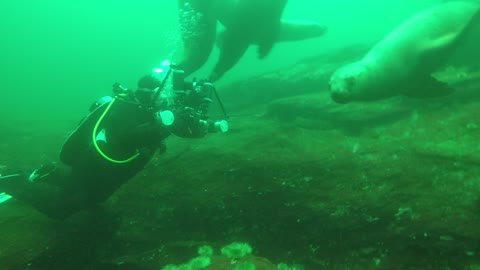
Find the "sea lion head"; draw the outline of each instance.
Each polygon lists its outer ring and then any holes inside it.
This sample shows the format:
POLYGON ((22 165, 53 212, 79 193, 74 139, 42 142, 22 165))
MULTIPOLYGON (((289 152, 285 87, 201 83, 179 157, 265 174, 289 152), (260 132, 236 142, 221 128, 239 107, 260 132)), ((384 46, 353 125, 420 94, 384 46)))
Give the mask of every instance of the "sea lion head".
POLYGON ((340 68, 334 72, 330 79, 329 85, 329 89, 331 96, 332 100, 338 103, 344 104, 358 99, 362 93, 364 88, 364 83, 367 72, 365 67, 362 62, 356 62, 340 68))

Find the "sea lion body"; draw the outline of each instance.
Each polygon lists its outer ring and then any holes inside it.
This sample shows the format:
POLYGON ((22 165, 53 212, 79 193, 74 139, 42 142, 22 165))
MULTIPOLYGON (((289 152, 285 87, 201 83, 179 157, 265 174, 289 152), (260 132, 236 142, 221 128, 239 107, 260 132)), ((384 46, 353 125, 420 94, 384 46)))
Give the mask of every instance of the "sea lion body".
POLYGON ((339 103, 347 103, 353 101, 371 101, 383 99, 399 95, 405 95, 418 98, 442 96, 452 91, 447 85, 434 79, 430 74, 442 67, 458 46, 472 26, 480 22, 479 5, 472 2, 458 1, 439 4, 418 13, 408 19, 400 25, 372 48, 362 60, 342 67, 335 71, 330 80, 331 99, 339 103))
POLYGON ((326 27, 316 22, 297 20, 285 20, 281 19, 287 0, 179 0, 180 19, 181 31, 184 44, 184 58, 181 62, 181 66, 185 69, 185 73, 189 75, 201 67, 207 60, 215 43, 219 45, 220 53, 219 58, 210 76, 211 81, 218 80, 223 74, 229 70, 238 62, 250 45, 258 45, 258 55, 260 59, 266 57, 276 42, 301 40, 321 36, 326 32, 326 27), (217 21, 221 23, 225 29, 221 34, 217 35, 216 27, 217 21))

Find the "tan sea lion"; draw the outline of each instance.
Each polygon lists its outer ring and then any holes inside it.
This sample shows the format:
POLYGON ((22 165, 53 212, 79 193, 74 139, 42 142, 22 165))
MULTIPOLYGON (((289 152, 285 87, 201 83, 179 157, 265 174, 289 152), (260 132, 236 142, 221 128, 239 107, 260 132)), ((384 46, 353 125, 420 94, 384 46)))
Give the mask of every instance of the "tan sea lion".
POLYGON ((371 101, 383 99, 399 95, 420 98, 441 96, 451 93, 452 89, 446 84, 436 80, 430 74, 442 67, 471 29, 475 26, 480 24, 480 4, 464 1, 456 1, 436 5, 418 13, 405 21, 372 48, 363 59, 340 68, 331 76, 329 85, 332 99, 339 103, 347 103, 353 101, 371 101))

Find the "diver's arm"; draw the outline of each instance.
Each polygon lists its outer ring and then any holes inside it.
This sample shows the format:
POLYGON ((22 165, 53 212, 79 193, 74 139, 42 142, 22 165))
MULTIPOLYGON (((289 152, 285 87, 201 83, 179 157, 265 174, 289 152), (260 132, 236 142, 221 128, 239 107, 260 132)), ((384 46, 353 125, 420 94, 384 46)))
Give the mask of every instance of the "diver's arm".
POLYGON ((152 114, 151 119, 145 119, 141 121, 136 120, 134 115, 125 116, 124 114, 116 112, 112 112, 105 123, 105 128, 107 135, 107 144, 118 145, 123 145, 125 144, 137 146, 155 145, 159 145, 164 139, 170 135, 170 133, 163 124, 156 120, 152 114))
POLYGON ((130 141, 141 142, 151 144, 156 144, 161 142, 170 135, 170 132, 163 126, 155 121, 154 122, 141 124, 135 128, 126 132, 123 136, 124 141, 130 141))

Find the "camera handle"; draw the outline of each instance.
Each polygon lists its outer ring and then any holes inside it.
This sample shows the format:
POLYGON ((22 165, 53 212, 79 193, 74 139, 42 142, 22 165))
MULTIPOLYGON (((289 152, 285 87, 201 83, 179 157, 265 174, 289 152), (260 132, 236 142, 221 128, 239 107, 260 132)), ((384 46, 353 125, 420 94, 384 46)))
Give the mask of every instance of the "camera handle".
POLYGON ((212 88, 212 91, 219 105, 223 115, 224 115, 225 120, 228 120, 229 118, 229 117, 223 104, 223 103, 220 98, 217 91, 215 86, 211 83, 210 82, 206 82, 205 81, 204 86, 207 85, 207 86, 212 88))

